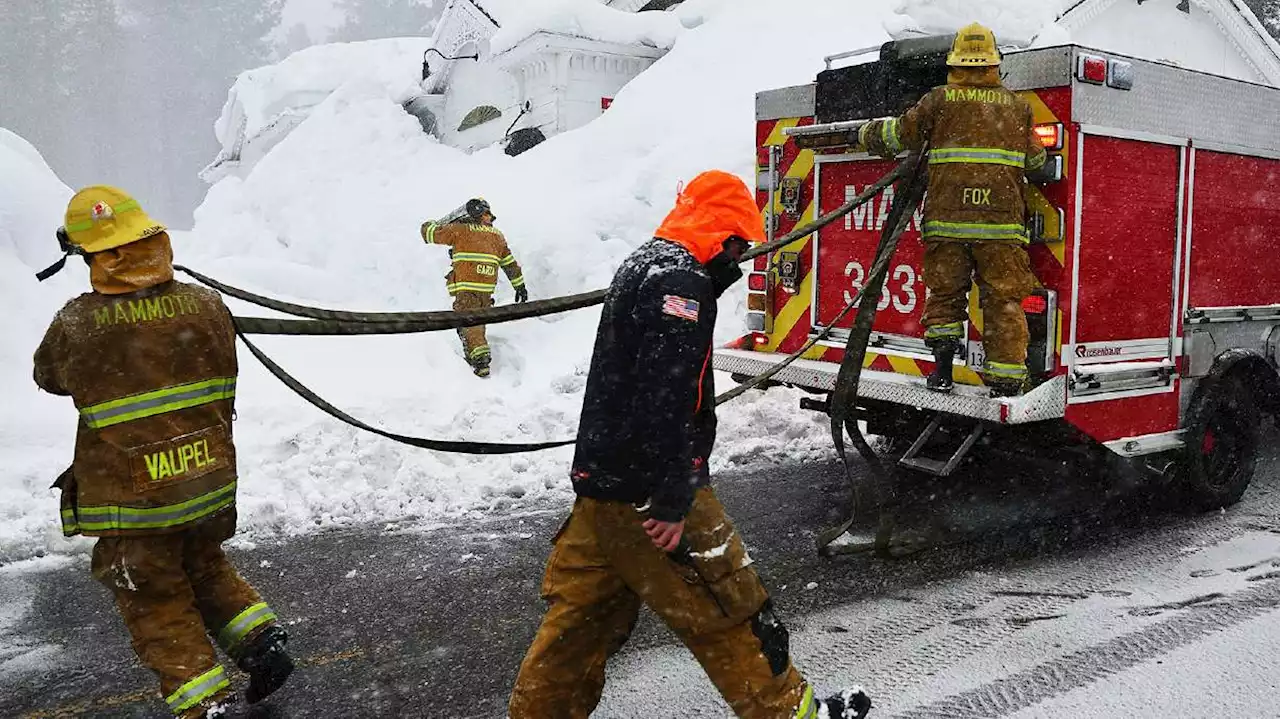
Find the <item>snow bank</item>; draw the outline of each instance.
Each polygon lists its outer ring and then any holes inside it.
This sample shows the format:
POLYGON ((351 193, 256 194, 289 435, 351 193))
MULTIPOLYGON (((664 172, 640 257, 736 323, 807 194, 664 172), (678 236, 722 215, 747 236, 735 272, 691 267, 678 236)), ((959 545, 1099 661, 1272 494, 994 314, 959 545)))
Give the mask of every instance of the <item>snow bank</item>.
POLYGON ((665 49, 672 47, 683 28, 677 15, 665 12, 634 13, 617 10, 601 4, 599 0, 543 0, 537 3, 530 3, 523 11, 504 15, 501 28, 490 41, 492 54, 501 54, 537 32, 547 32, 623 44, 638 44, 665 49))
POLYGON ((915 33, 932 34, 951 33, 972 22, 980 22, 992 28, 1001 44, 1027 46, 1040 34, 1049 29, 1068 4, 1061 0, 939 0, 899 0, 896 16, 885 26, 896 38, 915 33))
POLYGON ((87 277, 83 264, 74 259, 61 274, 42 284, 33 276, 60 256, 54 233, 62 221, 66 204, 73 192, 57 178, 36 149, 18 135, 0 127, 0 306, 5 308, 0 317, 0 384, 5 395, 0 423, 0 505, 0 560, 29 556, 48 547, 66 547, 56 526, 57 499, 48 487, 69 461, 76 419, 75 410, 61 400, 39 393, 31 379, 32 355, 48 322, 66 299, 81 292, 87 277))

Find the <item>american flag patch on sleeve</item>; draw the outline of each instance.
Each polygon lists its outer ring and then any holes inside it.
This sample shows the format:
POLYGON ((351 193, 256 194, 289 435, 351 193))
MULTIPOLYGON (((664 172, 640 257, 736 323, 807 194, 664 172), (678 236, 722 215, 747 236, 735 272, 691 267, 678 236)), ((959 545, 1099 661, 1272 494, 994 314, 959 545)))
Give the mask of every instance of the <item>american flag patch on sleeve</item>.
POLYGON ((663 313, 679 318, 691 321, 697 321, 699 316, 699 302, 674 295, 665 295, 662 310, 663 313))

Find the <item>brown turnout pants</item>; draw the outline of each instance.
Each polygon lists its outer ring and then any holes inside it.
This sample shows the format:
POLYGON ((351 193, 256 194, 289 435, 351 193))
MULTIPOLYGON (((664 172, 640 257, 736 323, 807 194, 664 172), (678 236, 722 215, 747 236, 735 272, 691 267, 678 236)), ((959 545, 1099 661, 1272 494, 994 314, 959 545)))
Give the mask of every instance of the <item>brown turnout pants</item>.
POLYGON ((627 641, 642 604, 650 607, 683 640, 737 716, 752 719, 788 719, 813 712, 812 693, 788 658, 786 632, 767 609, 767 595, 738 536, 711 487, 699 489, 685 531, 698 572, 677 564, 654 546, 641 527, 645 518, 629 504, 578 498, 569 519, 557 535, 541 588, 549 608, 521 666, 509 706, 509 719, 582 719, 592 714, 603 692, 606 663, 627 641))
POLYGON ((930 294, 926 302, 923 324, 926 328, 926 338, 955 337, 963 342, 963 325, 968 319, 969 302, 968 294, 975 280, 979 286, 983 319, 983 343, 986 354, 984 372, 989 380, 1019 380, 1027 378, 1026 362, 1029 337, 1026 319, 1021 302, 1040 285, 1032 272, 1025 247, 1019 243, 983 241, 976 242, 934 241, 927 242, 924 260, 924 278, 930 294))
POLYGON ((139 660, 159 677, 161 690, 172 712, 179 717, 200 717, 209 706, 230 695, 230 685, 206 633, 215 637, 227 653, 235 660, 248 641, 275 622, 275 615, 228 561, 220 545, 234 533, 235 513, 230 511, 193 527, 173 533, 145 536, 100 538, 93 550, 91 567, 94 577, 111 589, 139 660))
MULTIPOLYGON (((462 342, 464 355, 469 364, 474 365, 483 358, 488 359, 491 354, 486 335, 486 325, 457 329, 462 342)), ((492 295, 486 293, 466 291, 459 291, 454 298, 453 311, 465 311, 489 308, 494 304, 492 295)))

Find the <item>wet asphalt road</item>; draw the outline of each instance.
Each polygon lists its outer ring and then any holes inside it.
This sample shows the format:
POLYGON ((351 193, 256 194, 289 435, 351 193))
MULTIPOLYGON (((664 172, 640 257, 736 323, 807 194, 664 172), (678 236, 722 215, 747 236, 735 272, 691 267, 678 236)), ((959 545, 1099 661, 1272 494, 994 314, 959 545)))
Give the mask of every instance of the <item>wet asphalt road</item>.
MULTIPOLYGON (((519 662, 541 615, 538 587, 550 540, 569 506, 542 507, 439 528, 331 532, 232 552, 234 561, 287 622, 300 669, 259 715, 277 717, 501 717, 519 662)), ((750 549, 784 619, 906 590, 925 591, 931 582, 1045 556, 1091 557, 1124 551, 1126 541, 1186 521, 1159 508, 1158 490, 1145 489, 1099 503, 1100 485, 1081 477, 1046 477, 1011 471, 920 483, 909 495, 916 523, 962 531, 961 544, 892 563, 862 555, 822 559, 813 550, 814 533, 837 522, 849 497, 841 467, 833 463, 722 475, 716 479, 718 491, 750 549)), ((137 665, 107 592, 89 577, 85 559, 65 569, 17 574, 0 583, 0 606, 33 600, 24 617, 0 637, 0 646, 18 644, 20 656, 0 663, 0 717, 166 717, 149 672, 137 665)), ((646 614, 626 651, 675 642, 675 638, 646 614)), ((1255 484, 1271 485, 1279 465, 1273 457, 1261 463, 1255 484)), ((1266 441, 1280 445, 1273 431, 1266 441)))

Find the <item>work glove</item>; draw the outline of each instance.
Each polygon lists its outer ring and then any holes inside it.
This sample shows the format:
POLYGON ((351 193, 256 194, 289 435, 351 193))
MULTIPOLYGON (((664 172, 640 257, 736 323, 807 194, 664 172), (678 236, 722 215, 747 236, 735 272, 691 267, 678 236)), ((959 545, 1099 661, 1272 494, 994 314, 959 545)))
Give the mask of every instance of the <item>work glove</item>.
POLYGON ((515 289, 515 298, 517 303, 526 303, 529 299, 528 288, 523 286, 515 289))

